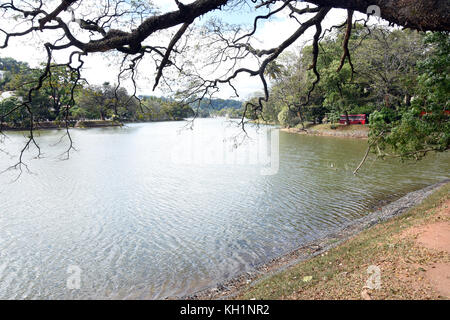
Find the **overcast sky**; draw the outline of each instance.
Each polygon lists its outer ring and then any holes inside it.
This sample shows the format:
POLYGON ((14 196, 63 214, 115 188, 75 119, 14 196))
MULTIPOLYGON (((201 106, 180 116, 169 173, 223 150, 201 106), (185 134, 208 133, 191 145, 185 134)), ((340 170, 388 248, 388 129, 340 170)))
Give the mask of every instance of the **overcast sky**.
MULTIPOLYGON (((258 48, 270 48, 278 45, 285 39, 289 37, 298 26, 297 22, 286 15, 280 15, 270 21, 260 20, 256 36, 258 48)), ((94 54, 85 58, 85 64, 82 75, 92 84, 101 84, 106 81, 113 83, 116 82, 118 69, 116 60, 102 54, 94 54)), ((43 48, 38 47, 31 42, 28 44, 20 39, 11 39, 8 48, 0 50, 0 57, 12 57, 18 60, 27 62, 34 67, 45 60, 46 55, 43 48)), ((244 7, 240 10, 233 12, 214 11, 200 18, 197 24, 202 24, 215 16, 230 24, 246 24, 250 27, 256 14, 254 9, 244 7)), ((138 94, 154 95, 158 96, 166 94, 158 89, 152 91, 155 69, 154 65, 142 64, 139 69, 140 74, 146 74, 138 81, 138 94)), ((241 76, 233 83, 238 90, 240 99, 246 99, 257 91, 261 91, 262 87, 257 77, 251 78, 247 76, 241 76)), ((343 10, 333 9, 327 16, 323 25, 324 29, 344 21, 347 13, 343 10)), ((178 9, 174 0, 154 0, 153 2, 160 8, 161 13, 178 9)), ((314 28, 310 28, 289 50, 297 50, 303 44, 312 39, 314 28)), ((225 87, 216 97, 228 98, 233 96, 233 91, 225 87)), ((356 18, 366 17, 365 15, 357 14, 356 18)), ((186 4, 194 1, 181 1, 186 4)), ((2 21, 1 26, 8 22, 2 21)), ((35 37, 42 37, 36 33, 35 37)), ((375 18, 370 19, 375 22, 375 18)))

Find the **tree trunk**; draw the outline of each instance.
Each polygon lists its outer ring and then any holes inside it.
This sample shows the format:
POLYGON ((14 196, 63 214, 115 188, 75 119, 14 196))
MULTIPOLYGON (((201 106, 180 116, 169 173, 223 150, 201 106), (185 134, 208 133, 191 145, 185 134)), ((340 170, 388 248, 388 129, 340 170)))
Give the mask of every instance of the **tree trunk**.
POLYGON ((304 121, 301 113, 300 110, 297 112, 299 118, 301 122, 302 128, 302 130, 305 130, 304 123, 304 121))
POLYGON ((411 106, 411 100, 412 98, 410 94, 406 94, 405 98, 405 102, 406 106, 409 106, 407 107, 411 106))
POLYGON ((389 108, 390 104, 389 99, 389 95, 387 94, 384 95, 384 99, 385 107, 388 108, 389 108))
POLYGON ((350 125, 349 114, 348 116, 348 111, 345 111, 346 121, 346 125, 350 125))

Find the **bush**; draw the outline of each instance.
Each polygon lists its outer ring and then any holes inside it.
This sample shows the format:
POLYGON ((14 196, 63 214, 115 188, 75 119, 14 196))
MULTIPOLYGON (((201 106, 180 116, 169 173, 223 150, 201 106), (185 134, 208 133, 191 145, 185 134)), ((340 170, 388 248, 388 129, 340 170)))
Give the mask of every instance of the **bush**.
POLYGON ((353 107, 349 113, 354 114, 366 114, 370 115, 373 112, 377 110, 377 108, 375 105, 371 104, 366 104, 368 105, 365 105, 353 107))
POLYGON ((292 127, 300 123, 300 119, 287 107, 285 107, 279 112, 278 116, 278 120, 281 125, 285 127, 292 127))

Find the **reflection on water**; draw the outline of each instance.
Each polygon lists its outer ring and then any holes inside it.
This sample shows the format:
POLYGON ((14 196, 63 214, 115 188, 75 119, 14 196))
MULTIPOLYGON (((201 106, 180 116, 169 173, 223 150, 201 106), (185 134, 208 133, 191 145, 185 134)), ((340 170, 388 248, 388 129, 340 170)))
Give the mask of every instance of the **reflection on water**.
MULTIPOLYGON (((187 294, 247 270, 258 264, 314 239, 347 222, 364 215, 378 200, 397 196, 449 177, 450 159, 448 154, 431 156, 422 162, 405 164, 395 161, 380 162, 370 159, 357 177, 351 174, 365 152, 366 142, 362 140, 317 137, 280 133, 280 161, 278 174, 260 175, 260 166, 249 161, 214 162, 176 161, 177 149, 186 145, 186 138, 193 143, 194 155, 215 148, 227 155, 253 152, 256 139, 246 139, 237 149, 228 145, 240 140, 240 136, 217 119, 198 119, 193 130, 178 130, 184 125, 179 122, 133 124, 125 128, 73 130, 73 137, 77 150, 68 161, 60 161, 58 157, 65 149, 64 141, 56 145, 62 133, 58 131, 41 132, 38 140, 44 152, 45 159, 33 160, 33 149, 27 154, 30 173, 24 173, 17 182, 11 183, 18 171, 10 171, 0 175, 0 298, 163 298, 167 296, 187 294), (69 266, 79 266, 81 273, 80 289, 71 290, 66 287, 69 266), (224 139, 223 132, 236 139, 224 139)), ((1 146, 3 150, 17 155, 25 139, 22 133, 11 133, 1 146)), ((0 153, 0 169, 6 168, 17 160, 4 153, 0 153)), ((255 130, 247 128, 251 137, 255 130)))

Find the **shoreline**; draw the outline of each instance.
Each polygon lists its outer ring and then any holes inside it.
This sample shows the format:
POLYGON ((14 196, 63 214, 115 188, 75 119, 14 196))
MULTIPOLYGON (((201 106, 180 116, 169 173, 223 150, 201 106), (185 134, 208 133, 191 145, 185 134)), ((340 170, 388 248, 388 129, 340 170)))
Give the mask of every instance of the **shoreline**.
POLYGON ((338 246, 347 240, 367 229, 401 215, 405 213, 410 209, 418 205, 435 191, 450 182, 450 179, 446 179, 437 183, 430 185, 418 190, 410 192, 394 201, 382 206, 379 210, 372 211, 365 216, 350 222, 333 231, 321 238, 303 245, 280 256, 258 265, 251 271, 244 273, 217 283, 212 286, 182 297, 168 297, 168 299, 206 300, 229 299, 238 295, 244 290, 276 274, 280 273, 290 267, 324 253, 338 246))
POLYGON ((324 136, 345 138, 368 139, 368 127, 362 127, 355 130, 354 124, 349 130, 331 129, 313 129, 315 127, 302 129, 298 128, 283 128, 279 131, 296 134, 312 135, 319 136, 324 136))
MULTIPOLYGON (((85 128, 114 127, 123 126, 123 123, 117 121, 109 120, 69 120, 68 125, 69 129, 80 128, 84 129, 85 128)), ((65 121, 44 121, 34 123, 34 127, 33 130, 66 130, 66 125, 65 121)), ((1 123, 1 131, 27 131, 31 129, 26 126, 16 126, 6 123, 1 123)))
MULTIPOLYGON (((169 122, 167 121, 185 121, 185 119, 175 119, 173 120, 133 121, 123 122, 109 120, 85 120, 69 121, 69 129, 84 129, 95 128, 118 127, 122 127, 128 124, 139 123, 169 122)), ((43 122, 36 122, 33 130, 65 130, 66 126, 64 121, 47 121, 43 122)), ((6 123, 3 123, 1 127, 1 131, 27 131, 31 129, 28 127, 16 127, 6 123)))

